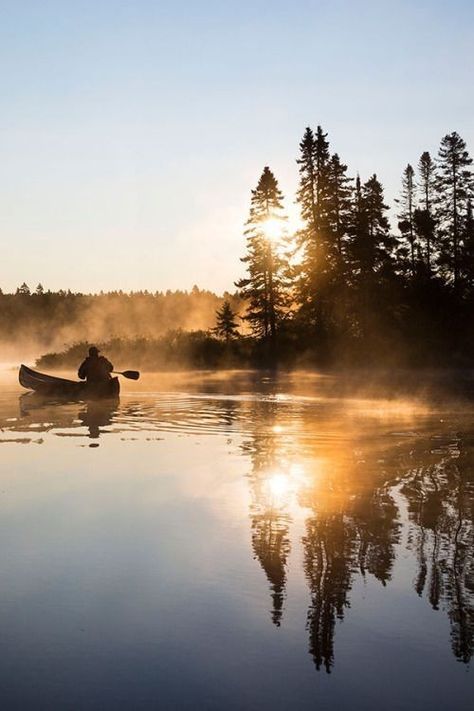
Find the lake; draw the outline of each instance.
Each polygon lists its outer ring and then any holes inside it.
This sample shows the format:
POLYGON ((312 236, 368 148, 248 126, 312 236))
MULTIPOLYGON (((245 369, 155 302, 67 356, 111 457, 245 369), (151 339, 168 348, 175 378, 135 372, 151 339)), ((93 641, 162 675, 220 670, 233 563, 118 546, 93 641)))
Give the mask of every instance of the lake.
POLYGON ((431 709, 471 710, 474 696, 474 403, 419 397, 364 394, 364 381, 353 396, 333 378, 304 374, 225 373, 158 377, 144 375, 139 384, 124 384, 119 404, 49 404, 21 394, 12 374, 4 378, 0 402, 0 547, 1 709, 241 709, 431 709))

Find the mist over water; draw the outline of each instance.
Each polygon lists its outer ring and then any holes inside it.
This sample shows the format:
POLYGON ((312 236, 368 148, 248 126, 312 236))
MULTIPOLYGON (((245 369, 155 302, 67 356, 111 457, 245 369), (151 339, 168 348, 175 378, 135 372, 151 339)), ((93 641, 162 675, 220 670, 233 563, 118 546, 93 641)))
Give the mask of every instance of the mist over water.
POLYGON ((130 708, 287 709, 334 708, 377 709, 383 692, 385 708, 470 709, 474 644, 474 407, 413 397, 366 394, 349 395, 347 384, 316 374, 271 375, 257 372, 145 375, 139 383, 124 383, 120 403, 50 403, 20 393, 12 371, 3 378, 0 402, 1 511, 0 618, 3 666, 0 674, 3 702, 10 708, 130 708))
MULTIPOLYGON (((33 361, 47 351, 59 351, 78 342, 104 342, 120 335, 121 340, 159 338, 170 331, 183 330, 205 331, 215 326, 215 311, 222 303, 223 298, 211 292, 194 287, 191 291, 145 292, 128 293, 118 292, 95 294, 82 294, 63 291, 53 292, 30 293, 28 285, 24 285, 28 293, 5 294, 0 291, 0 361, 33 361)), ((236 304, 240 301, 236 296, 230 297, 236 304)))

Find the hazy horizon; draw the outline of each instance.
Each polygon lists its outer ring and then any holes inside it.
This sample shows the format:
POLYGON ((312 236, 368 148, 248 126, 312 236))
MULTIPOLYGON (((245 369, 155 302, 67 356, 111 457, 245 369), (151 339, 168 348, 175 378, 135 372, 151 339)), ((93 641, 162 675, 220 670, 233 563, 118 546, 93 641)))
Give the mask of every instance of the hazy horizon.
POLYGON ((132 4, 108 1, 66 3, 54 2, 1 3, 0 51, 3 67, 0 121, 3 159, 0 192, 3 246, 0 288, 13 292, 20 283, 81 291, 192 289, 193 284, 222 294, 242 273, 243 225, 247 217, 250 197, 264 165, 270 165, 286 198, 287 209, 295 216, 294 196, 298 178, 296 157, 305 126, 321 124, 353 177, 358 171, 364 180, 375 171, 384 185, 389 206, 399 193, 401 172, 408 161, 415 165, 423 149, 436 155, 441 136, 457 130, 474 151, 473 100, 470 90, 474 6, 463 0, 446 5, 440 2, 324 2, 242 2, 171 3, 140 0, 132 4))

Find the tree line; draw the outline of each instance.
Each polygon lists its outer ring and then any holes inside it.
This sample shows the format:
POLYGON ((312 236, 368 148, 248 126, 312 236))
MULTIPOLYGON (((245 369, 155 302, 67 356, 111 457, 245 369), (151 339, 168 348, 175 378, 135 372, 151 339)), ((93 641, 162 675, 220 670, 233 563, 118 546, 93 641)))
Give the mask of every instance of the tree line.
POLYGON ((302 226, 291 234, 278 181, 269 167, 265 167, 251 197, 250 213, 246 225, 245 277, 235 284, 247 305, 244 317, 261 346, 263 357, 270 360, 304 358, 321 363, 382 361, 421 365, 468 362, 474 354, 474 342, 468 328, 474 304, 474 236, 472 159, 462 138, 455 132, 443 136, 436 158, 427 151, 422 152, 415 168, 410 162, 403 171, 399 198, 396 202, 397 230, 391 228, 383 187, 375 173, 366 179, 349 176, 347 167, 337 152, 332 153, 327 135, 319 125, 315 131, 307 127, 298 148, 299 187, 296 196, 302 226))
POLYGON ((207 331, 214 326, 216 310, 226 299, 234 310, 240 310, 240 301, 237 296, 230 294, 219 296, 210 291, 195 287, 189 291, 180 290, 160 292, 141 291, 128 293, 117 291, 95 294, 74 293, 69 290, 50 291, 40 284, 34 289, 23 283, 14 293, 0 293, 0 342, 5 350, 6 345, 23 349, 27 352, 49 348, 60 348, 78 341, 103 342, 118 336, 124 339, 159 339, 170 331, 207 331))
POLYGON ((249 216, 245 226, 244 276, 236 284, 236 291, 221 296, 196 288, 184 291, 85 294, 45 290, 40 283, 33 291, 23 283, 14 294, 0 294, 0 339, 4 342, 34 343, 51 349, 83 341, 108 343, 114 338, 148 340, 146 362, 161 367, 161 359, 154 356, 156 343, 170 331, 170 342, 180 330, 190 332, 190 362, 210 367, 275 365, 304 366, 405 365, 423 367, 443 365, 468 366, 474 357, 474 337, 470 326, 474 305, 474 185, 471 159, 463 139, 455 132, 443 136, 436 157, 425 151, 404 169, 395 208, 396 227, 390 223, 383 187, 376 173, 365 179, 349 175, 347 165, 331 147, 327 135, 319 125, 315 131, 308 126, 301 140, 297 160, 299 181, 296 198, 302 224, 295 230, 290 228, 284 205, 285 200, 274 173, 266 165, 251 195, 249 216))

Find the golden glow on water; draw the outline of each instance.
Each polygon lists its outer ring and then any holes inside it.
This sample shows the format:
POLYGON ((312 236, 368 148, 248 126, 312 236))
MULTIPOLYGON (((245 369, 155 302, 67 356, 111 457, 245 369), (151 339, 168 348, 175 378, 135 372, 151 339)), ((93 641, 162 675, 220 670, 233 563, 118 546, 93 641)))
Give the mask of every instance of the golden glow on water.
POLYGON ((291 482, 288 476, 281 473, 270 475, 266 482, 272 503, 273 504, 275 503, 280 506, 284 503, 286 503, 291 490, 291 482))
POLYGON ((315 472, 311 480, 306 476, 304 467, 300 464, 290 463, 285 463, 284 467, 279 471, 270 472, 265 476, 263 489, 266 493, 266 505, 270 508, 286 509, 291 510, 295 514, 301 508, 300 495, 310 485, 314 486, 317 480, 317 476, 315 472))
MULTIPOLYGON (((33 397, 0 396, 0 449, 3 456, 2 504, 9 551, 0 570, 6 585, 16 584, 21 594, 0 598, 0 605, 19 599, 18 612, 6 620, 8 638, 13 640, 23 624, 25 602, 31 619, 44 616, 45 597, 31 593, 49 580, 52 613, 46 619, 67 650, 75 642, 66 625, 57 625, 56 609, 88 609, 92 628, 103 624, 104 610, 96 600, 115 600, 122 592, 126 603, 95 643, 99 658, 113 658, 118 645, 136 641, 138 650, 150 629, 154 636, 149 645, 162 663, 176 647, 192 651, 194 661, 212 658, 213 670, 230 654, 229 668, 247 658, 250 643, 284 677, 292 671, 337 670, 340 685, 345 673, 364 674, 366 660, 392 668, 391 648, 374 641, 374 624, 381 640, 409 631, 427 658, 435 646, 428 672, 438 674, 439 647, 450 647, 450 658, 468 664, 474 649, 474 598, 472 591, 474 530, 473 515, 474 413, 467 408, 440 411, 421 399, 338 395, 335 379, 305 374, 274 377, 270 374, 218 374, 169 376, 146 376, 133 394, 125 387, 120 403, 45 403, 33 397), (64 565, 70 580, 85 581, 86 602, 73 599, 77 585, 64 591, 64 565), (138 611, 143 611, 143 626, 135 633, 138 611), (270 642, 269 628, 272 624, 281 629, 270 642), (35 555, 27 557, 24 546, 34 545, 35 555), (346 650, 361 649, 356 659, 346 650)), ((403 675, 403 662, 395 651, 398 673, 403 675)))
POLYGON ((355 413, 364 418, 393 419, 411 419, 432 413, 433 407, 426 402, 401 398, 388 399, 380 398, 373 398, 369 399, 361 397, 354 397, 347 400, 347 405, 355 413))

